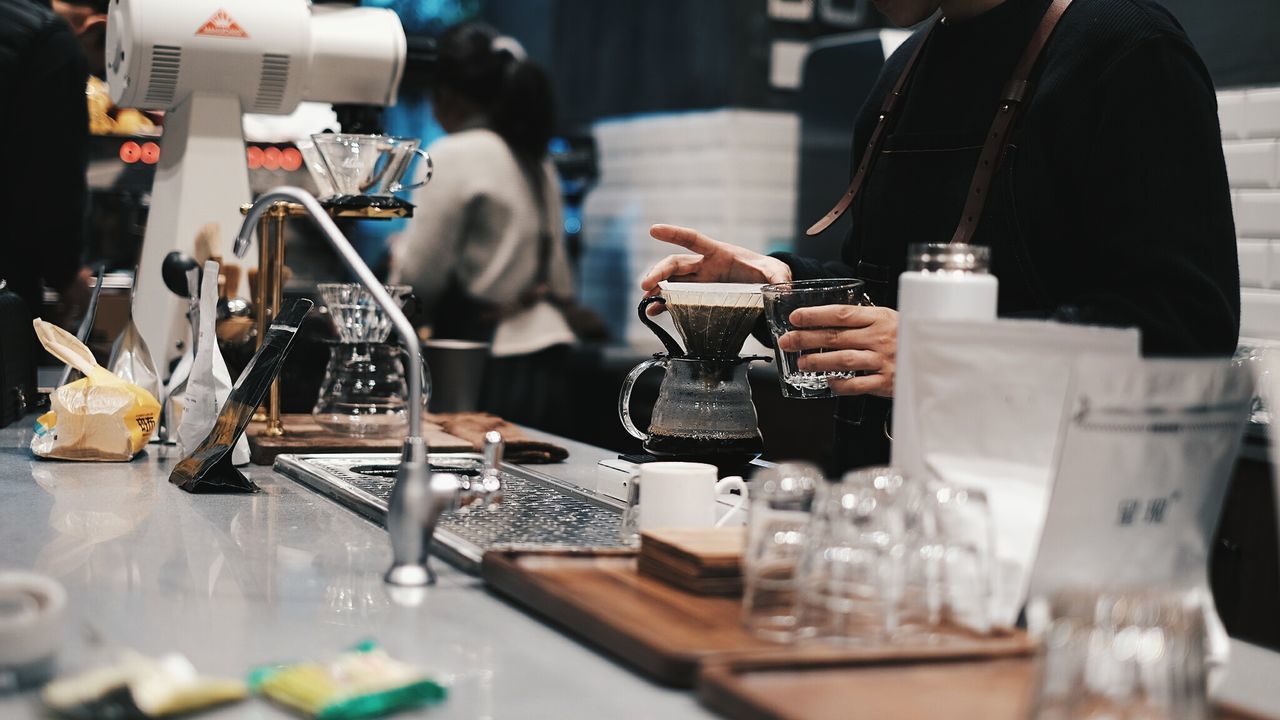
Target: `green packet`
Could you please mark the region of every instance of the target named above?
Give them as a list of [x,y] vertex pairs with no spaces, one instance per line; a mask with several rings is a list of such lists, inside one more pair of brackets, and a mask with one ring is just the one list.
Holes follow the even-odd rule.
[[446,688],[428,677],[422,670],[393,659],[373,642],[366,642],[326,662],[314,662],[256,668],[251,672],[248,681],[251,690],[318,720],[350,720],[379,717],[443,700],[446,695]]

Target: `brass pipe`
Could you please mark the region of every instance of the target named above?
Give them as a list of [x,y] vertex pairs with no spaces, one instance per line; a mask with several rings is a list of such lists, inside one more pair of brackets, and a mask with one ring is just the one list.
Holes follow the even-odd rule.
[[[256,339],[255,350],[260,349],[268,331],[270,319],[274,316],[274,312],[269,312],[268,291],[266,276],[271,260],[271,243],[267,242],[269,235],[269,216],[264,214],[258,222],[259,256],[256,287],[254,291],[254,304],[256,316]],[[255,422],[267,422],[267,409],[270,402],[269,398],[264,404],[259,405],[251,419]]]
[[[269,312],[264,315],[267,324],[279,312],[283,302],[285,239],[285,227],[289,213],[288,202],[278,202],[273,204],[268,214],[273,228],[268,242],[262,242],[263,238],[260,234],[260,246],[269,248],[268,252],[269,264],[259,268],[260,285],[265,281],[268,289],[263,295],[270,301]],[[278,437],[285,434],[280,415],[280,388],[278,377],[270,387],[265,409],[266,425],[263,432],[263,436]]]

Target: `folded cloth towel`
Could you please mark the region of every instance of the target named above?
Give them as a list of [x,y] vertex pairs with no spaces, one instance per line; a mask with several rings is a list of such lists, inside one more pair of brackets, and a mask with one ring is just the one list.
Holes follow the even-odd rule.
[[569,450],[553,444],[530,439],[515,425],[495,415],[479,412],[430,414],[427,419],[440,425],[446,433],[467,441],[477,448],[482,448],[485,434],[492,430],[500,431],[505,441],[504,461],[519,464],[545,464],[561,462],[569,457]]

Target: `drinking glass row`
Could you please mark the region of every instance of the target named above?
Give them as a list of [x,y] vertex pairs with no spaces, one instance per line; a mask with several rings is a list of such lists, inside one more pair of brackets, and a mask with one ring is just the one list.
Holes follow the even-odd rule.
[[[997,576],[993,523],[986,495],[977,490],[916,482],[888,466],[852,472],[838,482],[826,482],[815,466],[786,462],[757,474],[750,497],[747,542],[743,560],[744,588],[743,623],[758,636],[782,642],[815,641],[846,646],[920,645],[944,641],[949,634],[985,635],[994,631],[990,607]],[[1154,587],[1102,587],[1065,590],[1033,601],[1026,611],[1041,644],[1028,717],[1038,720],[1141,718],[1185,720],[1208,718],[1205,606],[1195,591]]]
[[991,632],[990,602],[996,577],[993,528],[986,496],[977,490],[931,485],[912,480],[890,467],[853,471],[837,482],[826,482],[818,468],[802,463],[785,463],[758,473],[749,503],[748,536],[743,560],[744,582],[743,622],[755,635],[779,641],[813,639],[842,644],[881,644],[903,641],[927,641],[949,626],[983,634]]

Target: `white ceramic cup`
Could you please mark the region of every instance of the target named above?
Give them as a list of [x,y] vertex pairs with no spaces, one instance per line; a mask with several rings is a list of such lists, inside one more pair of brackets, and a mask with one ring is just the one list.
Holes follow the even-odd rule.
[[[680,462],[652,462],[641,464],[638,477],[640,494],[638,526],[641,531],[659,528],[686,528],[717,527],[741,511],[747,499],[747,487],[743,478],[735,476],[717,480],[717,468],[711,464]],[[727,493],[736,488],[741,494],[732,508],[717,522],[718,497]]]

